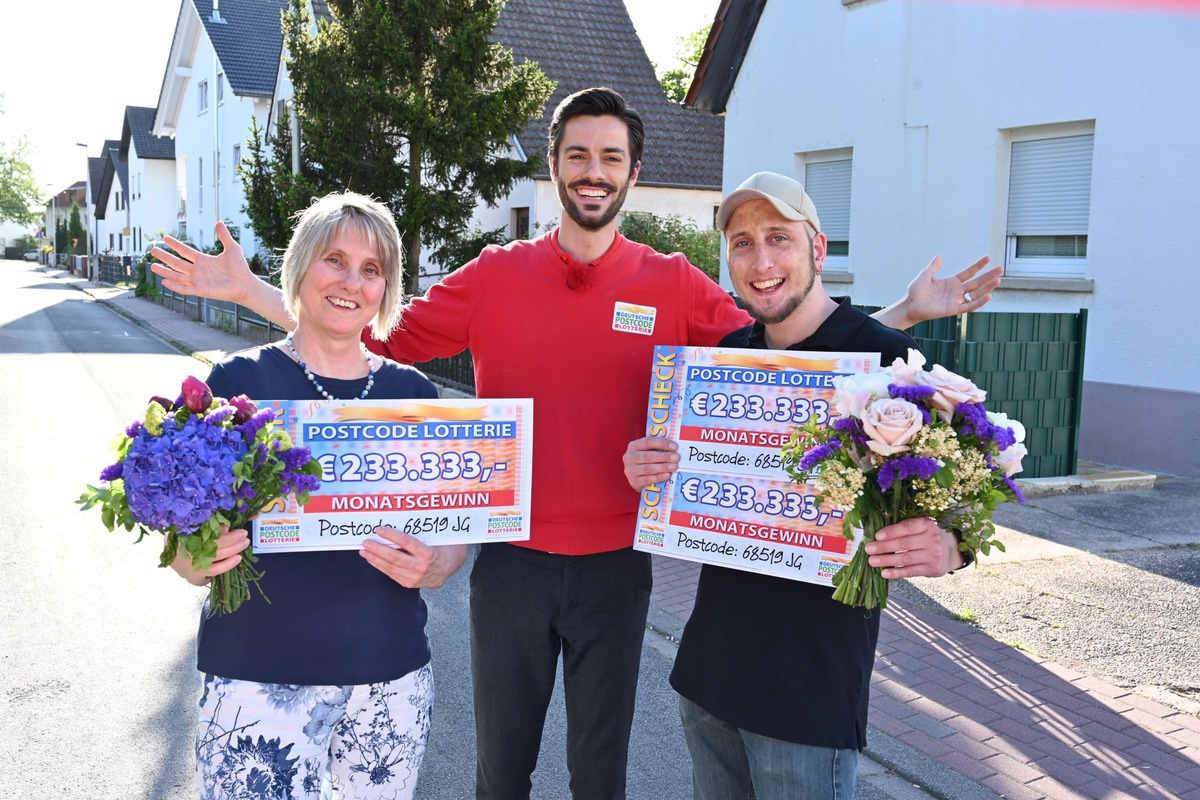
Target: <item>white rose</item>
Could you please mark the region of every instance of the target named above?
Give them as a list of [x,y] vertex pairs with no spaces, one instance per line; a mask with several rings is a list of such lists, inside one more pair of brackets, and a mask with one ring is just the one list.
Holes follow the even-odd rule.
[[1023,424],[1016,420],[1010,418],[1005,414],[1001,412],[987,412],[987,417],[992,424],[999,428],[1008,428],[1013,431],[1015,438],[1015,442],[1020,443],[1024,442],[1026,434]]
[[1017,442],[999,453],[995,459],[995,464],[1005,475],[1010,476],[1022,470],[1022,459],[1028,452],[1025,445]]
[[868,438],[867,446],[874,452],[884,457],[909,450],[909,445],[915,438],[924,425],[924,420],[920,408],[907,400],[888,398],[874,401],[867,409],[862,419],[864,432]]
[[981,403],[986,399],[986,393],[969,380],[950,371],[939,365],[935,365],[930,371],[924,372],[919,376],[922,383],[933,388],[936,393],[928,400],[944,421],[949,422],[958,403]]
[[839,377],[834,380],[835,392],[833,400],[835,410],[838,416],[847,417],[862,417],[870,404],[876,399],[888,397],[888,385],[892,382],[890,376],[885,372],[853,374]]

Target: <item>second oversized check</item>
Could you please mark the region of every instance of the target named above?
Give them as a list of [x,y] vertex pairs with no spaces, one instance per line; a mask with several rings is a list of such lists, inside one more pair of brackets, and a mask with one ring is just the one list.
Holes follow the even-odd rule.
[[678,470],[666,484],[654,484],[642,490],[634,549],[831,586],[833,575],[849,560],[857,543],[844,537],[841,511],[819,502],[811,485],[792,483],[783,469],[781,451],[796,427],[812,421],[825,426],[833,415],[830,402],[837,376],[879,370],[879,354],[782,351],[658,346],[655,351],[646,434],[677,440],[681,459]]
[[532,399],[406,400],[267,401],[259,407],[273,407],[296,445],[309,448],[322,467],[321,485],[302,509],[289,497],[264,510],[254,522],[253,541],[256,552],[358,548],[379,524],[393,527],[433,545],[529,539],[532,456]]

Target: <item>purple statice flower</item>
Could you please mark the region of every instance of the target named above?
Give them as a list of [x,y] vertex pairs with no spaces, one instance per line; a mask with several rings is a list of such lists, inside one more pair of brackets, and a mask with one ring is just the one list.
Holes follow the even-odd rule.
[[1025,498],[1022,492],[1014,481],[1008,476],[1006,475],[1001,477],[1005,484],[1013,493],[1018,503],[1025,504]]
[[164,421],[162,436],[155,437],[142,430],[134,440],[125,459],[123,474],[130,512],[135,520],[149,528],[162,531],[173,526],[178,533],[188,535],[220,509],[231,509],[235,506],[233,465],[247,450],[238,432],[219,426],[206,424],[202,419],[191,417],[181,424],[170,418]]
[[284,466],[283,470],[280,475],[281,485],[281,493],[293,492],[298,493],[315,491],[321,485],[318,477],[299,472],[311,459],[310,449],[302,447],[294,447],[279,452],[279,457]]
[[144,429],[143,423],[139,420],[138,420],[131,423],[125,430],[125,435],[129,438],[136,438]]
[[993,438],[997,445],[999,450],[1003,451],[1016,444],[1016,435],[1012,428],[1005,427],[1001,427],[993,425]]
[[117,462],[103,469],[100,474],[100,480],[109,482],[120,479],[122,476],[124,468],[123,462]]
[[878,471],[877,482],[883,491],[889,491],[895,481],[910,478],[916,478],[922,480],[929,480],[941,469],[937,459],[927,457],[902,455],[891,458],[885,461]]
[[224,421],[229,419],[236,414],[236,408],[231,405],[222,405],[204,417],[204,421],[208,424],[213,425],[221,425]]
[[861,419],[851,416],[839,418],[833,421],[832,426],[837,431],[849,434],[851,440],[857,445],[861,447],[867,447],[868,438],[864,432]]
[[817,464],[830,456],[834,451],[842,448],[842,444],[840,440],[832,439],[826,443],[813,448],[806,452],[799,462],[798,468],[805,472],[811,471]]
[[903,399],[919,406],[923,404],[920,401],[926,398],[931,397],[936,393],[932,386],[924,385],[916,385],[912,386],[906,385],[888,384],[889,397]]
[[964,419],[959,433],[973,435],[984,441],[990,441],[994,438],[996,428],[987,417],[986,409],[982,403],[958,403],[955,408],[955,413]]
[[245,422],[236,427],[242,434],[247,442],[253,441],[256,437],[259,431],[271,422],[276,419],[276,414],[274,410],[269,408],[259,410],[255,413]]

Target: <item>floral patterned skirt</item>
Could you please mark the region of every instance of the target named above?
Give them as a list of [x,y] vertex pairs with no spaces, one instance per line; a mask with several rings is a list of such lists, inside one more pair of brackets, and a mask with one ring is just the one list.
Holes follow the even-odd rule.
[[395,681],[357,686],[319,686],[264,684],[206,675],[196,742],[197,786],[201,800],[304,800],[347,799],[405,800],[413,796],[429,733],[434,695],[432,671],[427,665]]

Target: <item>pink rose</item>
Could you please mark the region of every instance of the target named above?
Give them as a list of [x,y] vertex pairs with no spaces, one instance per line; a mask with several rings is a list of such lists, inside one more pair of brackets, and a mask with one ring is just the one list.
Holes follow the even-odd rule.
[[885,371],[875,373],[861,373],[842,376],[834,380],[835,391],[833,402],[837,415],[843,417],[862,417],[870,404],[876,399],[888,397],[888,384],[892,381]]
[[995,465],[1007,476],[1012,476],[1022,470],[1022,459],[1028,452],[1024,444],[1018,442],[999,452],[995,460]]
[[893,383],[902,386],[913,386],[922,385],[922,376],[924,372],[925,358],[919,351],[910,348],[908,352],[908,358],[907,362],[898,357],[886,371],[891,374]]
[[868,438],[867,446],[874,452],[882,456],[888,456],[909,450],[908,445],[912,442],[924,425],[924,421],[920,408],[907,400],[890,398],[877,400],[869,406],[862,420],[864,432]]
[[921,373],[921,382],[933,388],[936,393],[928,400],[943,420],[949,422],[958,403],[983,403],[987,394],[969,380],[947,370],[940,365],[935,365],[930,371]]

